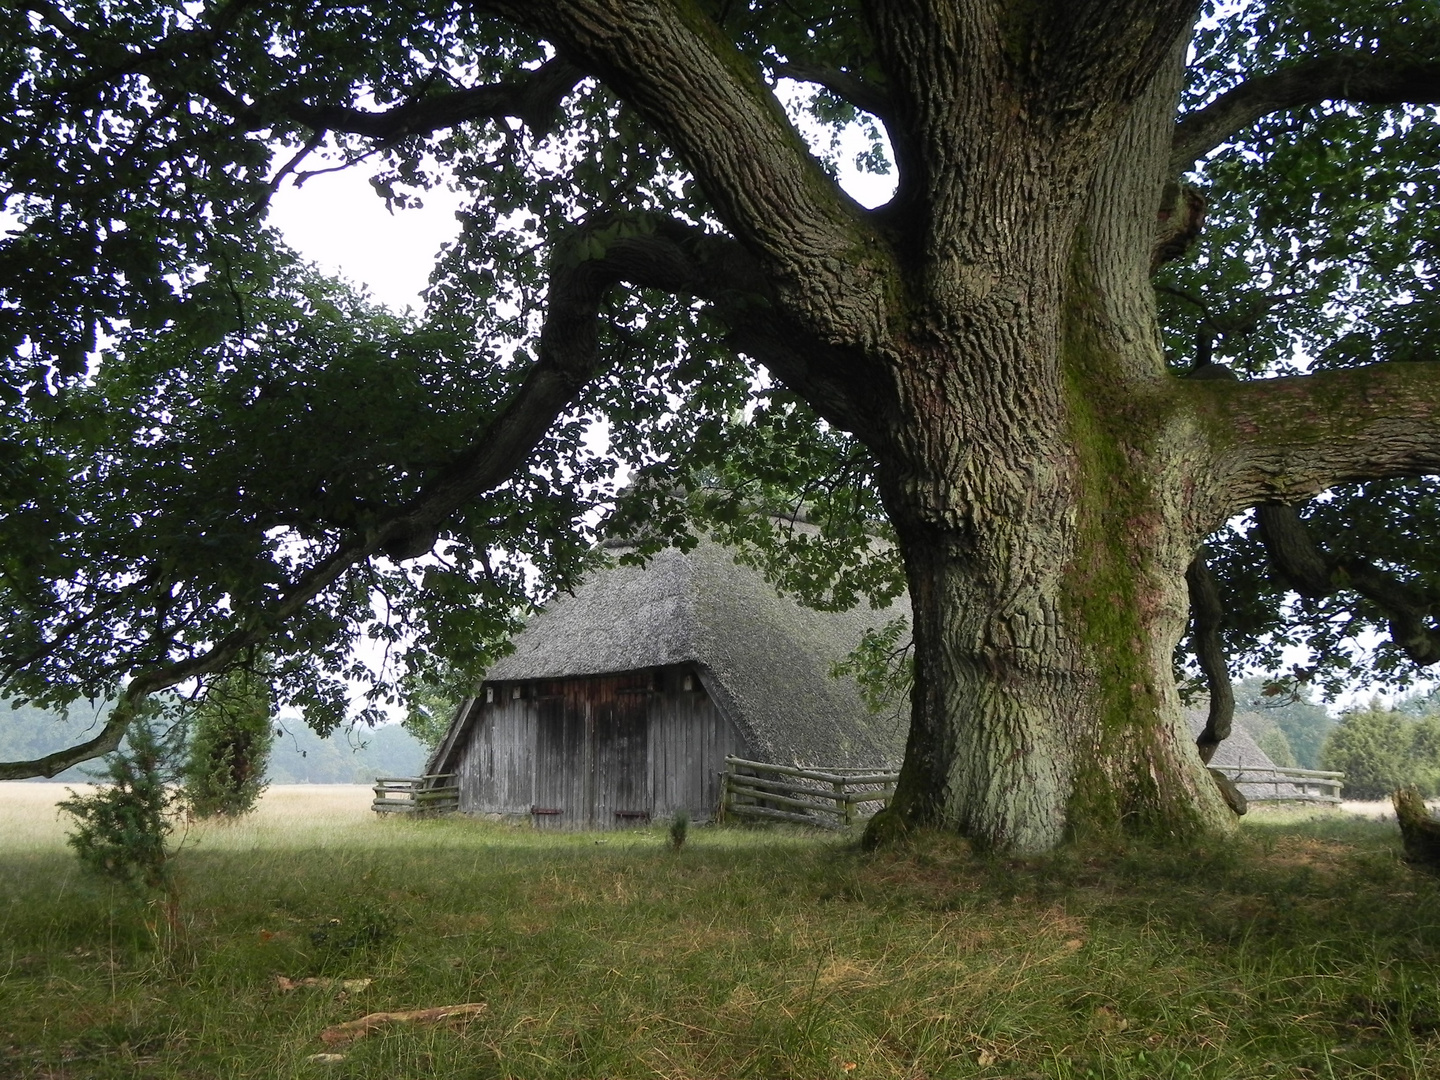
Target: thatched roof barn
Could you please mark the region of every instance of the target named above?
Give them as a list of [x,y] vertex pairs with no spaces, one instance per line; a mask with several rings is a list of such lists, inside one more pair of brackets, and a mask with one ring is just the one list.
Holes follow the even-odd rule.
[[642,567],[611,565],[596,572],[571,594],[559,594],[515,639],[513,653],[494,664],[476,696],[463,704],[426,771],[458,775],[461,812],[529,817],[541,826],[605,828],[686,810],[698,821],[713,815],[726,755],[782,764],[862,768],[899,767],[906,726],[899,718],[874,716],[865,709],[853,680],[832,678],[831,666],[856,647],[864,631],[906,611],[905,601],[886,611],[817,612],[778,595],[756,570],[737,563],[730,551],[708,540],[689,552],[666,549]]

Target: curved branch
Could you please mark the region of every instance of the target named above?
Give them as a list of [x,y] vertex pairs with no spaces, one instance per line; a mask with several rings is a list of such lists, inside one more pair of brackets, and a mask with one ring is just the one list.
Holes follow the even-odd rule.
[[1359,52],[1348,55],[1318,56],[1297,61],[1275,72],[1251,77],[1206,106],[1186,116],[1177,124],[1171,159],[1172,176],[1190,169],[1195,161],[1239,131],[1270,113],[1332,100],[1381,105],[1440,103],[1440,60],[1401,58]]
[[[409,504],[396,508],[364,533],[350,534],[333,553],[302,574],[274,601],[239,614],[240,626],[203,653],[141,673],[128,686],[101,733],[84,743],[31,761],[0,763],[0,780],[52,775],[115,749],[145,696],[226,668],[246,650],[263,642],[350,569],[379,554],[402,560],[429,551],[445,518],[475,497],[505,482],[524,462],[551,424],[599,372],[598,323],[600,302],[611,287],[623,280],[684,295],[709,296],[720,294],[735,284],[723,249],[703,230],[677,222],[641,222],[635,235],[617,235],[615,218],[589,221],[556,256],[536,363],[505,405],[475,433],[466,449]],[[566,252],[592,250],[598,237],[611,236],[602,257],[566,259]]]
[[806,399],[821,417],[872,447],[882,444],[888,403],[894,401],[894,386],[864,365],[852,363],[852,356],[844,351],[801,347],[805,336],[772,312],[759,312],[739,306],[717,305],[717,314],[731,329],[727,341],[734,349],[761,364],[784,385]]
[[[407,558],[429,550],[439,525],[458,507],[511,475],[561,412],[599,371],[598,320],[600,302],[609,289],[620,281],[677,294],[715,299],[741,286],[725,242],[693,226],[668,221],[660,224],[651,235],[618,236],[608,242],[603,258],[566,263],[565,252],[557,252],[536,363],[517,392],[516,398],[411,504],[397,512],[378,533],[378,549],[394,558]],[[615,218],[593,219],[575,240],[614,230],[619,223]]]
[[876,117],[888,126],[892,117],[892,107],[888,96],[884,90],[853,73],[816,64],[787,62],[773,65],[771,69],[775,76],[819,85],[860,110]]
[[1246,381],[1178,379],[1178,391],[1189,398],[1201,423],[1209,430],[1215,454],[1214,504],[1204,508],[1209,517],[1200,523],[1206,531],[1233,514],[1262,503],[1303,501],[1338,483],[1440,474],[1440,362],[1390,362],[1292,377]]
[[763,267],[778,301],[808,334],[828,344],[875,355],[889,338],[887,284],[896,277],[889,248],[866,214],[817,164],[756,69],[697,5],[655,0],[558,0],[540,5],[529,0],[490,0],[486,6],[513,23],[552,41],[565,56],[594,74],[653,125],[696,177],[718,217]]
[[303,126],[318,134],[331,131],[362,136],[387,144],[477,119],[517,118],[540,137],[552,131],[562,102],[584,74],[562,58],[553,58],[532,71],[496,83],[433,94],[423,90],[410,100],[386,109],[370,110],[339,106],[319,106],[278,96],[251,101],[230,88],[210,71],[213,55],[223,36],[253,0],[235,0],[223,6],[208,25],[177,30],[144,49],[132,50],[73,22],[50,0],[30,0],[31,6],[59,28],[91,65],[91,71],[71,89],[81,90],[131,74],[143,74],[159,87],[196,94],[230,116],[245,131],[263,131],[283,119]]
[[1206,726],[1196,740],[1201,760],[1207,764],[1211,761],[1220,743],[1231,735],[1234,710],[1234,695],[1221,636],[1224,617],[1224,609],[1217,581],[1208,567],[1206,550],[1201,546],[1186,572],[1192,619],[1192,635],[1198,662],[1205,677],[1210,696]]
[[1274,567],[1289,586],[1305,598],[1320,599],[1344,590],[1354,591],[1376,605],[1387,618],[1392,642],[1417,664],[1425,667],[1440,660],[1440,598],[1414,586],[1358,557],[1330,559],[1317,547],[1295,505],[1265,504],[1256,508],[1259,533]]
[[0,781],[42,777],[51,778],[71,767],[115,751],[118,747],[145,698],[151,693],[174,683],[150,685],[157,681],[143,676],[131,682],[111,711],[101,731],[91,739],[76,745],[29,761],[11,762],[0,762]]
[[341,106],[317,106],[281,98],[263,98],[253,103],[212,77],[200,80],[163,70],[151,74],[162,85],[176,81],[231,117],[243,132],[265,131],[281,120],[305,127],[318,135],[332,131],[372,139],[384,146],[479,119],[519,119],[539,137],[549,133],[558,119],[560,103],[583,77],[582,71],[558,57],[519,77],[488,85],[463,88],[442,93],[422,93],[401,104],[375,111]]
[[[419,135],[424,135],[471,120],[513,118],[521,120],[537,137],[549,134],[557,120],[562,100],[584,76],[582,71],[561,58],[552,59],[524,77],[484,86],[464,88],[445,93],[422,96],[385,110],[371,111],[353,108],[279,104],[277,112],[285,118],[315,130],[332,131],[372,138],[386,144]],[[247,110],[250,117],[273,119],[275,114],[263,104]]]

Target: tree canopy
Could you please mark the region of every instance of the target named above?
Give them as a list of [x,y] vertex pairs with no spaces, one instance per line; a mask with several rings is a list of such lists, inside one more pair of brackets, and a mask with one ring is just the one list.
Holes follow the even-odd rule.
[[[0,13],[0,67],[12,106],[0,122],[0,199],[10,223],[0,243],[0,658],[10,690],[46,704],[124,692],[106,730],[72,751],[0,768],[0,776],[48,773],[114,746],[145,694],[234,666],[264,647],[281,703],[300,704],[320,731],[341,721],[349,676],[420,685],[484,669],[533,599],[584,570],[599,513],[653,545],[681,541],[696,521],[741,542],[809,603],[843,605],[909,588],[915,611],[915,719],[895,820],[944,824],[1005,846],[1044,847],[1092,818],[1184,831],[1172,804],[1220,806],[1180,751],[1172,663],[1209,683],[1213,741],[1227,730],[1228,672],[1242,656],[1271,666],[1291,644],[1311,651],[1294,678],[1324,685],[1355,677],[1402,683],[1440,656],[1440,567],[1433,557],[1440,379],[1433,365],[1440,21],[1431,3],[785,2],[710,0],[408,0],[320,5],[248,0],[194,4],[25,1]],[[339,166],[360,169],[397,214],[443,183],[469,198],[416,318],[390,313],[300,263],[264,221],[274,191]],[[841,131],[862,134],[858,167],[896,175],[892,201],[866,211],[835,182]],[[379,677],[352,660],[361,637],[404,653]],[[803,508],[821,535],[786,533],[783,511]]]

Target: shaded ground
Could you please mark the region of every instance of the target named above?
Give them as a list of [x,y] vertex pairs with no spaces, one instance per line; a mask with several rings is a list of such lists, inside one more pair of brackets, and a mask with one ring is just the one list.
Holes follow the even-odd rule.
[[[374,820],[365,789],[274,789],[251,821],[192,829],[179,859],[183,911],[171,927],[161,909],[80,876],[52,813],[0,791],[0,1076],[35,1079],[369,1077],[901,1077],[1072,1078],[1440,1076],[1440,887],[1400,864],[1394,826],[1334,813],[1257,817],[1233,843],[1208,849],[1075,853],[1037,860],[982,859],[957,840],[931,837],[909,850],[865,856],[848,839],[797,832],[695,828],[677,856],[663,830],[555,836],[464,821]],[[484,1009],[452,1023],[388,1025],[340,1047],[322,1042],[321,1033],[369,1014],[483,1003]]]

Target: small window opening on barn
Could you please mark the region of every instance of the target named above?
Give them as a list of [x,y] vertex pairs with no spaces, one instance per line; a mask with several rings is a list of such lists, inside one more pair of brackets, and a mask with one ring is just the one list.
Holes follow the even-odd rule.
[[685,674],[682,681],[682,687],[684,691],[693,691],[695,687],[695,682],[693,674]]
[[523,697],[522,689],[523,691],[522,684],[516,684],[512,687],[511,698],[517,700]]
[[495,699],[495,690],[493,686],[488,686],[486,689],[486,703],[493,703]]

